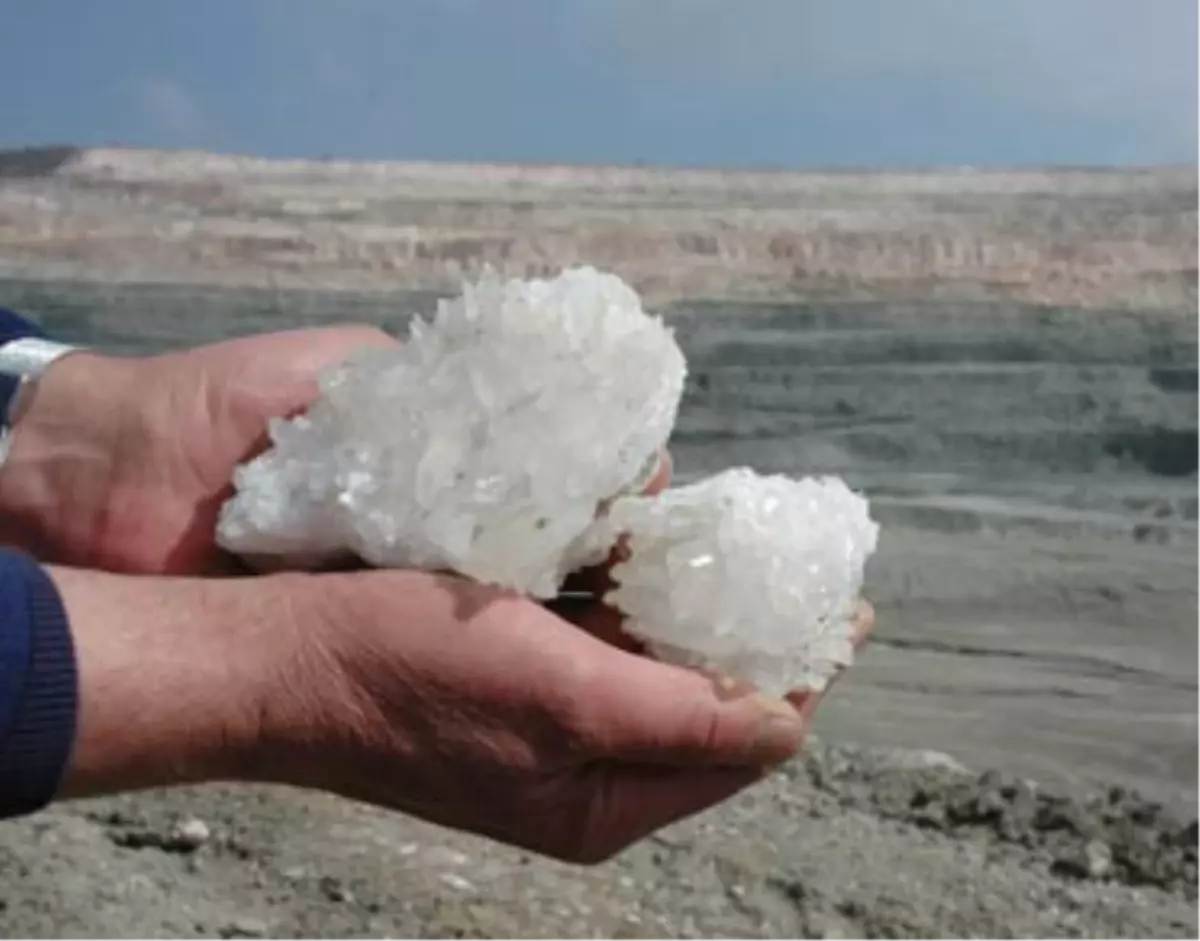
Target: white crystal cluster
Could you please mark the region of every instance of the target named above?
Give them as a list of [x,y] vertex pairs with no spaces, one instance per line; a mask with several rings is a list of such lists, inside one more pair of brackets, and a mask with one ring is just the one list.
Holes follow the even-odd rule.
[[795,480],[784,476],[761,476],[746,468],[735,468],[691,485],[669,490],[655,497],[623,497],[612,505],[605,524],[628,538],[629,558],[612,569],[617,586],[605,597],[628,616],[625,630],[642,641],[657,658],[684,665],[709,668],[750,682],[762,690],[778,694],[797,689],[821,690],[835,671],[853,660],[852,621],[866,561],[876,548],[878,527],[869,517],[867,503],[837,478]]
[[234,554],[302,558],[311,564],[351,554],[374,566],[448,570],[543,597],[555,595],[565,575],[602,549],[585,537],[600,504],[636,484],[664,447],[674,423],[687,369],[681,350],[661,319],[644,313],[638,295],[617,276],[579,267],[550,280],[503,281],[489,274],[455,300],[442,302],[432,322],[414,318],[405,344],[365,353],[323,377],[320,398],[304,415],[270,424],[271,449],[235,473],[236,495],[223,507],[217,541]]
[[556,595],[567,573],[606,557],[620,534],[628,534],[631,556],[612,571],[617,586],[605,598],[628,615],[628,629],[661,659],[719,670],[768,690],[818,689],[852,657],[851,621],[866,562],[877,543],[866,502],[839,480],[763,477],[744,467],[651,497],[638,495],[672,431],[687,371],[682,352],[662,321],[645,313],[635,292],[615,276],[579,267],[550,280],[502,281],[489,274],[455,300],[441,303],[432,322],[414,319],[406,343],[364,353],[322,377],[320,398],[305,414],[270,424],[271,449],[235,472],[236,495],[223,507],[216,534],[222,547],[242,556],[269,556],[311,566],[349,555],[376,566],[446,570],[541,597]]

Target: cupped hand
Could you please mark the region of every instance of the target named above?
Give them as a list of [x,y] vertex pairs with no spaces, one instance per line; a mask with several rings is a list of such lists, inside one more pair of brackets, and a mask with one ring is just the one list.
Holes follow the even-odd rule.
[[[287,693],[273,698],[262,719],[261,748],[251,776],[315,787],[571,861],[600,861],[667,824],[717,804],[757,781],[799,749],[820,696],[798,693],[791,704],[761,696],[745,686],[656,662],[609,643],[620,619],[610,608],[580,602],[568,620],[526,599],[450,576],[373,572],[322,577],[319,600],[295,618],[308,623],[306,653],[277,675]],[[864,608],[857,623],[857,641],[863,642],[873,626],[870,608]]]
[[152,357],[119,359],[81,350],[58,361],[47,371],[18,415],[10,455],[0,471],[0,540],[21,546],[48,562],[138,574],[209,574],[229,568],[230,560],[215,546],[214,531],[220,506],[230,494],[234,467],[264,447],[268,420],[300,412],[316,398],[318,374],[360,349],[395,343],[386,333],[366,326],[343,326],[265,334]]
[[[791,705],[697,673],[652,661],[607,641],[620,622],[611,610],[575,600],[570,621],[527,599],[452,576],[400,571],[270,575],[253,578],[136,578],[70,569],[54,569],[75,637],[80,676],[79,733],[61,793],[74,796],[211,780],[272,782],[332,792],[567,860],[595,863],[677,819],[715,805],[755,782],[800,747],[818,697],[799,695]],[[872,628],[869,608],[857,623],[860,643]]]

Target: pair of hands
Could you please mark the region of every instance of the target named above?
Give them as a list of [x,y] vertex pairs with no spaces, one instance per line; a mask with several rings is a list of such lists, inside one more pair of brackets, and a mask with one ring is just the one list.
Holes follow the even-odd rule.
[[[50,565],[71,619],[80,672],[79,735],[62,794],[81,795],[213,779],[268,781],[320,788],[569,860],[598,861],[672,821],[720,802],[758,779],[798,749],[820,697],[806,693],[775,702],[747,688],[643,658],[621,632],[619,616],[597,603],[577,600],[547,605],[442,574],[388,571],[235,577],[212,537],[234,466],[264,446],[267,419],[299,411],[314,399],[318,372],[364,346],[395,342],[371,328],[346,327],[279,333],[144,359],[115,359],[80,351],[57,362],[41,381],[18,419],[9,461],[0,472],[0,540],[25,546]],[[864,604],[857,624],[860,643],[871,631],[874,614]],[[580,583],[603,581],[599,571],[583,574]],[[651,487],[666,486],[666,470]]]

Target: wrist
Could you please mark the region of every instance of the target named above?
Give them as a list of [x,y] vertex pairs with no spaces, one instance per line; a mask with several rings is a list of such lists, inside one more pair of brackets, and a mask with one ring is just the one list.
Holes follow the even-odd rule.
[[[236,776],[243,780],[295,785],[335,791],[346,770],[343,760],[358,753],[367,713],[373,708],[369,697],[362,696],[362,677],[356,669],[356,649],[367,639],[355,627],[361,616],[357,609],[366,601],[370,607],[370,587],[361,582],[362,573],[320,573],[290,572],[250,577],[241,581],[270,585],[271,623],[268,632],[272,649],[269,667],[262,672],[255,693],[257,723],[251,748],[245,749]],[[387,611],[398,622],[403,622],[406,591],[390,594]],[[375,656],[381,669],[395,668],[381,651]]]
[[27,549],[40,557],[56,561],[87,562],[83,559],[61,559],[45,543],[43,533],[65,518],[74,532],[87,533],[101,521],[74,512],[74,505],[85,502],[72,499],[106,486],[113,457],[124,428],[137,418],[126,409],[134,363],[78,349],[58,358],[37,381],[26,386],[11,404],[6,455],[0,466],[0,540]]
[[279,668],[288,662],[296,634],[288,620],[290,576],[238,579],[141,578],[65,569],[51,569],[71,626],[78,673],[79,707],[76,738],[59,796],[79,797],[135,789],[219,780],[249,779],[260,776],[263,719],[280,690]]
[[[399,571],[385,573],[360,571],[259,576],[251,580],[278,579],[275,633],[279,639],[269,676],[259,691],[259,724],[249,762],[241,768],[243,779],[302,786],[342,794],[361,792],[362,780],[376,777],[364,768],[365,756],[379,750],[390,753],[415,749],[414,728],[428,730],[430,698],[438,696],[437,670],[430,671],[428,657],[437,655],[427,645],[439,630],[414,630],[419,624],[447,626],[459,616],[462,599],[447,590],[444,577],[425,572]],[[426,669],[415,668],[423,659]]]

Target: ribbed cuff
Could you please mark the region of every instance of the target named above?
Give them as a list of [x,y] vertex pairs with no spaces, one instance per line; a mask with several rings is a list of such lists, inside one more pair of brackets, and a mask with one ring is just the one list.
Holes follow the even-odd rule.
[[0,818],[29,814],[49,804],[58,790],[74,744],[78,698],[78,680],[74,648],[64,607],[49,574],[34,560],[12,550],[0,550],[0,655],[0,721],[8,716],[8,722],[0,727]]

